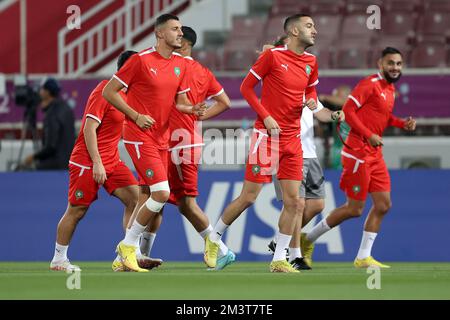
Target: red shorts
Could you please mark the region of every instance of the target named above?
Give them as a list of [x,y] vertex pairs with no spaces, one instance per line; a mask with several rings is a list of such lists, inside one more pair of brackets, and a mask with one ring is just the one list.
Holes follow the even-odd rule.
[[198,165],[201,155],[202,147],[188,147],[190,148],[176,149],[171,151],[168,164],[169,168],[169,182],[171,193],[169,201],[171,203],[177,205],[180,199],[185,196],[189,196],[194,197],[198,196]]
[[272,180],[272,175],[276,173],[279,180],[285,179],[301,181],[303,178],[303,155],[300,137],[295,136],[288,138],[274,139],[260,130],[254,129],[251,141],[248,159],[247,160],[245,175],[245,180],[257,183],[270,183]]
[[166,181],[168,180],[167,173],[167,157],[168,151],[158,149],[158,147],[148,142],[141,142],[123,141],[126,149],[131,158],[139,177],[139,185],[146,185],[150,186],[160,182]]
[[[77,164],[69,163],[69,186],[68,199],[70,204],[75,205],[83,205],[88,206],[97,199],[97,195],[100,185],[94,181],[93,176],[92,167],[88,167]],[[115,167],[113,167],[106,172],[107,178],[103,185],[106,191],[111,194],[117,189],[138,184],[130,169],[122,162],[118,162]]]
[[344,151],[342,153],[342,159],[343,169],[340,181],[340,187],[346,194],[348,198],[361,201],[365,201],[368,193],[377,192],[390,192],[391,188],[389,173],[383,158],[382,157],[362,159],[356,157]]

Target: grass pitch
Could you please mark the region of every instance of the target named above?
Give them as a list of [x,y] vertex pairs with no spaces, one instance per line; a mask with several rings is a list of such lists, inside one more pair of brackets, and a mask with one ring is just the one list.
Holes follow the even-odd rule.
[[182,263],[178,262],[165,262],[160,268],[152,270],[148,273],[113,273],[108,262],[73,262],[82,268],[80,290],[70,290],[65,286],[69,275],[62,272],[53,272],[48,270],[49,262],[0,262],[0,299],[163,299],[167,300],[178,299],[199,299],[203,300],[218,299],[399,299],[450,299],[450,263],[391,263],[392,269],[381,269],[381,289],[367,289],[367,280],[370,275],[365,270],[353,268],[352,263],[315,263],[312,271],[304,271],[299,274],[273,274],[268,271],[269,262],[238,262],[221,271],[207,271],[203,263],[197,262]]

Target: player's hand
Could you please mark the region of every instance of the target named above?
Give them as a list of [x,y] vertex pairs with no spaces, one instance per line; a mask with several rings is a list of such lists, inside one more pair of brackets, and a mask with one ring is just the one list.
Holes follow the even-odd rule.
[[95,162],[93,165],[93,178],[95,182],[99,184],[103,184],[107,179],[106,174],[106,172],[102,163],[100,162]]
[[368,140],[371,146],[375,147],[382,146],[383,144],[382,138],[378,135],[376,134],[372,134],[369,138]]
[[409,131],[414,131],[416,128],[416,120],[414,119],[410,116],[411,117],[408,117],[404,125],[404,130]]
[[341,110],[337,111],[332,112],[331,117],[332,121],[342,122],[345,121],[345,113]]
[[278,124],[273,117],[269,116],[264,119],[264,124],[266,128],[270,135],[276,135],[280,133],[282,131]]
[[27,167],[31,166],[34,160],[34,157],[32,153],[31,155],[27,156],[24,160],[23,164],[25,164],[23,165]]
[[207,108],[207,106],[205,102],[202,102],[197,104],[192,107],[192,113],[197,116],[201,116],[205,115]]
[[312,111],[316,109],[317,108],[317,104],[315,99],[311,98],[303,104],[303,107],[307,107]]
[[156,121],[149,115],[138,114],[137,119],[136,117],[135,123],[142,129],[148,129],[152,127],[152,126]]

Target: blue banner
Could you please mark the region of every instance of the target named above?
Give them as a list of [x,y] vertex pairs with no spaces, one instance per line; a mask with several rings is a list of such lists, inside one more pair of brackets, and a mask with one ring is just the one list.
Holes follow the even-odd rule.
[[[392,184],[392,208],[385,218],[373,249],[373,255],[383,261],[450,261],[450,251],[447,247],[450,243],[450,170],[392,170],[391,174]],[[67,205],[68,176],[66,172],[34,172],[30,173],[0,173],[1,222],[2,230],[0,234],[0,261],[50,261],[53,255],[57,224]],[[123,207],[119,200],[110,196],[102,189],[98,200],[92,205],[85,217],[79,224],[69,249],[69,257],[73,260],[88,260],[97,261],[113,259],[115,246],[123,237],[122,223]],[[237,219],[224,236],[224,242],[235,252],[239,261],[268,261],[270,257],[267,246],[276,231],[281,204],[276,200],[273,186],[269,184],[264,186],[257,202]],[[203,241],[188,222],[179,214],[176,207],[167,204],[164,211],[163,223],[156,239],[152,256],[171,261],[202,261]],[[214,224],[225,208],[239,194],[242,187],[243,171],[202,171],[199,177],[199,204]],[[369,199],[363,217],[346,221],[326,234],[318,240],[314,257],[318,261],[353,261],[359,247],[365,217],[371,205]],[[326,171],[326,202],[325,211],[309,224],[316,223],[333,209],[345,203],[345,196],[339,188],[340,171]]]

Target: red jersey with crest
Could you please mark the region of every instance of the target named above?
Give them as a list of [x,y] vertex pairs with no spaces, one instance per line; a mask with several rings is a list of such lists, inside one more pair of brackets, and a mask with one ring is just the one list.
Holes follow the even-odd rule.
[[[190,89],[187,93],[188,98],[193,105],[195,105],[220,94],[224,92],[223,88],[217,80],[212,72],[201,64],[190,57],[185,57],[188,66],[187,83]],[[193,115],[185,114],[177,110],[173,110],[170,115],[170,131],[172,136],[169,143],[170,147],[196,145],[202,144],[203,141],[201,133],[195,124],[198,120],[197,116]],[[177,129],[184,129],[184,132],[173,132]]]
[[350,125],[351,129],[348,137],[346,143],[350,148],[344,146],[344,151],[353,154],[355,150],[360,150],[360,156],[370,155],[375,156],[382,156],[382,147],[371,147],[367,140],[372,134],[376,134],[381,137],[388,126],[403,127],[404,121],[396,117],[392,114],[394,106],[395,94],[395,88],[393,84],[387,82],[380,73],[370,76],[360,81],[349,96],[349,98],[343,108],[346,115],[346,122]]
[[[315,56],[306,52],[300,55],[288,49],[286,45],[267,50],[261,54],[256,62],[249,71],[258,79],[263,81],[261,97],[261,103],[270,115],[276,120],[282,131],[280,136],[297,136],[300,131],[300,121],[307,88],[312,87],[318,84],[318,64]],[[258,129],[265,129],[263,120],[259,115],[254,126]]]
[[[106,171],[114,167],[119,161],[118,143],[122,135],[122,128],[125,117],[124,114],[111,105],[103,98],[102,93],[103,89],[109,81],[103,80],[96,87],[89,96],[82,120],[82,125],[72,153],[70,159],[74,163],[88,167],[92,166],[92,160],[88,152],[83,131],[87,117],[100,123],[97,129],[97,143],[99,153]],[[126,100],[126,96],[121,92],[122,97]]]
[[127,101],[130,106],[139,113],[145,115],[150,115],[155,121],[154,125],[149,130],[142,130],[135,124],[134,119],[126,119],[124,125],[123,136],[124,140],[131,141],[149,141],[160,149],[167,149],[169,138],[169,114],[175,110],[175,102],[177,94],[188,92],[189,88],[186,81],[186,60],[178,54],[173,53],[171,57],[167,59],[163,57],[157,52],[155,48],[151,48],[132,56],[126,63],[113,77],[122,83],[127,89]]

